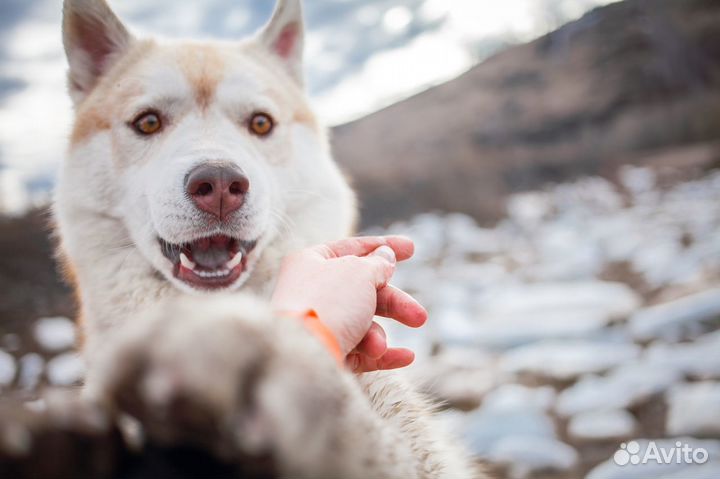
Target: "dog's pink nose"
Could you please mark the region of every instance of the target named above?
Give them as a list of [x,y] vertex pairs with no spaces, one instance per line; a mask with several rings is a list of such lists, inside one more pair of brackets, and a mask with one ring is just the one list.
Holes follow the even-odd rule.
[[236,168],[229,166],[209,164],[205,164],[197,167],[188,174],[185,184],[186,190],[188,194],[199,209],[213,215],[221,220],[225,220],[229,214],[241,208],[245,200],[246,195],[249,189],[249,180]]

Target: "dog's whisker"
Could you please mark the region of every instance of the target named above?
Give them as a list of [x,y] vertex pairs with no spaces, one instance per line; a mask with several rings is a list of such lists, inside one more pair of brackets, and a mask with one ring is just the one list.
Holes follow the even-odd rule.
[[104,249],[107,251],[113,252],[114,251],[121,251],[125,249],[135,247],[135,243],[133,242],[130,242],[116,246],[107,248]]
[[293,230],[295,225],[295,221],[286,214],[281,211],[272,209],[270,211],[271,216],[277,221],[277,233],[289,233]]
[[124,266],[127,260],[133,252],[133,248],[129,248],[129,250],[125,255],[121,261],[119,267],[119,269],[122,269]]

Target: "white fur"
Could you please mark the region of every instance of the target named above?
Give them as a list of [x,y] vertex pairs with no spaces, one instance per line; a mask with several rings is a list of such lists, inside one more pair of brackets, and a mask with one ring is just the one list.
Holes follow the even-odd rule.
[[[179,393],[192,396],[214,416],[230,422],[232,434],[214,443],[220,450],[235,446],[246,452],[272,450],[282,473],[299,477],[356,477],[459,478],[480,477],[470,462],[440,431],[426,402],[395,373],[368,374],[358,378],[340,370],[312,336],[298,324],[273,317],[266,302],[281,258],[295,249],[348,235],[354,220],[355,206],[353,194],[333,161],[323,131],[295,119],[265,89],[275,74],[286,81],[278,67],[284,65],[293,80],[300,54],[278,59],[267,46],[287,22],[301,22],[298,0],[280,1],[271,25],[258,37],[267,53],[251,55],[253,44],[213,46],[225,61],[226,69],[211,104],[202,110],[195,102],[191,85],[176,61],[186,44],[174,41],[159,45],[134,65],[131,76],[118,76],[112,85],[103,85],[107,94],[137,85],[142,92],[120,105],[110,127],[72,144],[57,185],[55,211],[63,251],[76,273],[84,320],[89,394],[113,400],[126,385],[134,383],[147,402],[164,405]],[[170,262],[160,252],[157,237],[179,244],[213,232],[261,240],[250,256],[249,268],[229,290],[242,290],[231,295],[199,293],[173,277]],[[183,190],[183,177],[202,161],[224,161],[238,166],[252,184],[241,216],[231,224],[208,228]],[[161,108],[172,126],[154,138],[139,138],[126,124],[146,107]],[[261,140],[244,131],[237,121],[259,108],[275,116],[278,126],[272,136]],[[86,61],[78,61],[71,32],[65,31],[72,78],[91,78]],[[76,15],[84,7],[111,16],[103,0],[66,0],[65,15]],[[98,100],[93,91],[73,91],[80,116]],[[253,377],[253,409],[247,411],[236,395]],[[167,419],[156,433],[163,438],[179,433]],[[126,44],[118,41],[115,56],[121,61]],[[106,22],[111,30],[118,31],[116,20]]]

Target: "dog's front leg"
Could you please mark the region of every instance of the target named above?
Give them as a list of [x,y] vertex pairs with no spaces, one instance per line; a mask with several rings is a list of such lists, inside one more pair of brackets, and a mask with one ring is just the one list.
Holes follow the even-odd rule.
[[124,327],[122,334],[107,341],[107,346],[92,362],[88,377],[88,395],[111,403],[140,420],[149,439],[166,444],[189,443],[209,449],[225,459],[252,456],[270,457],[275,468],[282,476],[347,478],[386,477],[419,478],[418,462],[397,429],[392,427],[373,409],[354,376],[337,365],[325,349],[298,321],[274,318],[266,304],[249,297],[236,295],[231,297],[184,298],[162,305],[135,318],[132,326]]

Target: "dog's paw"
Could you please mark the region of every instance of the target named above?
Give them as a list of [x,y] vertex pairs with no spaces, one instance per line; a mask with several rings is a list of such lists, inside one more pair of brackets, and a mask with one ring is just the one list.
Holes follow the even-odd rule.
[[139,318],[90,363],[88,394],[107,400],[140,421],[147,435],[156,441],[191,443],[210,448],[220,454],[269,454],[289,459],[302,443],[303,458],[315,461],[328,450],[334,436],[332,416],[343,406],[343,378],[327,353],[298,324],[274,319],[265,306],[247,298],[187,298],[162,307],[145,317]]

